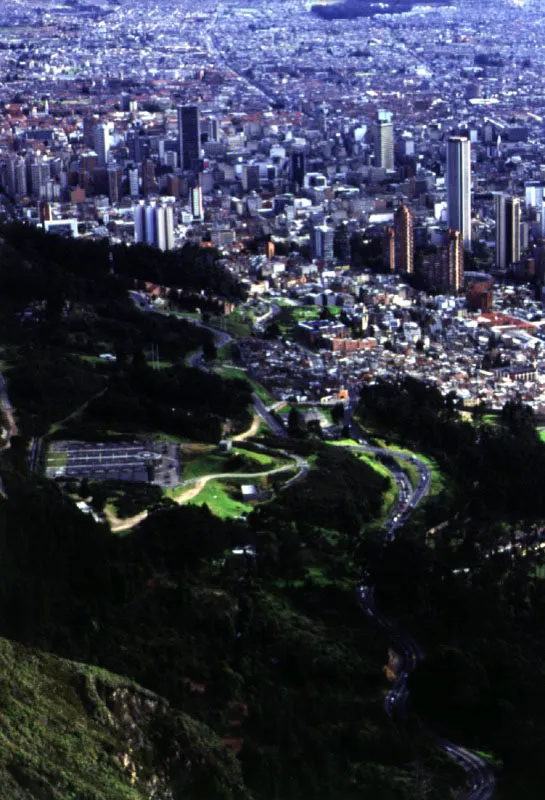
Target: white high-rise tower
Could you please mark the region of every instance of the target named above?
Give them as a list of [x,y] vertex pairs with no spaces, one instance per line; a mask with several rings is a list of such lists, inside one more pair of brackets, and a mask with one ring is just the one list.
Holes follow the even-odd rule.
[[453,136],[448,139],[447,150],[447,216],[449,228],[459,231],[461,235],[464,249],[471,250],[471,187],[470,142],[467,137],[459,136]]

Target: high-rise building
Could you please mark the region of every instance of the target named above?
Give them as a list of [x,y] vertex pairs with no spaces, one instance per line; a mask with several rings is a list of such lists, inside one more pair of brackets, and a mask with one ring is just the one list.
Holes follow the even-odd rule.
[[190,203],[192,216],[195,221],[202,221],[204,218],[202,191],[202,187],[198,184],[190,188]]
[[407,207],[402,202],[394,214],[394,268],[396,272],[412,273],[414,268],[414,216],[412,211]]
[[142,193],[145,197],[156,192],[157,190],[157,184],[155,174],[155,167],[154,162],[150,159],[146,159],[142,165]]
[[141,199],[133,208],[135,231],[135,243],[144,243],[162,250],[171,250],[174,246],[174,212],[172,204],[164,201],[160,203],[153,201],[147,202]]
[[93,127],[93,146],[98,158],[98,167],[105,167],[108,161],[108,157],[110,148],[110,136],[108,126],[106,123],[99,123]]
[[395,232],[393,226],[388,226],[385,231],[382,241],[382,250],[384,266],[393,272],[395,268]]
[[378,110],[375,126],[375,166],[385,169],[387,171],[394,171],[394,133],[391,113],[383,110]]
[[27,195],[28,191],[28,187],[26,165],[24,159],[20,156],[10,155],[7,162],[7,166],[6,183],[9,194],[13,197],[23,197]]
[[29,165],[29,169],[31,193],[34,198],[42,199],[46,199],[46,186],[51,177],[49,164],[49,160],[44,157],[37,157],[32,159]]
[[520,227],[520,200],[499,193],[496,197],[496,265],[498,269],[505,270],[520,259],[521,246]]
[[290,168],[290,179],[299,188],[303,186],[306,167],[306,157],[304,152],[300,151],[295,151],[291,153]]
[[129,193],[131,197],[139,197],[139,175],[137,167],[133,167],[128,169]]
[[198,106],[178,106],[178,113],[179,158],[179,164],[184,171],[190,171],[194,169],[200,158],[201,143],[200,138],[200,115]]
[[111,204],[118,204],[120,201],[122,193],[122,169],[120,165],[114,163],[107,166],[108,187],[108,196]]
[[154,246],[163,251],[173,249],[174,243],[174,226],[173,205],[163,202],[155,207],[155,237]]
[[245,164],[242,168],[242,187],[244,192],[259,191],[260,187],[260,177],[259,166],[255,165],[249,165]]
[[464,280],[464,248],[461,234],[458,230],[450,229],[444,232],[442,244],[431,252],[424,254],[423,259],[423,271],[429,288],[437,290],[456,293],[462,289]]
[[126,144],[128,151],[130,160],[134,161],[139,164],[144,162],[150,155],[151,149],[150,138],[138,130],[131,129],[127,132],[126,139]]
[[90,148],[94,148],[94,128],[98,121],[98,117],[88,114],[83,119],[83,141],[85,145]]
[[544,197],[543,186],[540,181],[531,181],[525,183],[525,202],[526,206],[542,210],[541,209]]
[[324,225],[313,227],[311,242],[311,248],[313,257],[324,261],[331,261],[334,257],[334,229]]
[[470,143],[469,138],[462,136],[453,136],[448,139],[447,148],[447,216],[449,228],[460,231],[464,249],[471,250],[471,186]]

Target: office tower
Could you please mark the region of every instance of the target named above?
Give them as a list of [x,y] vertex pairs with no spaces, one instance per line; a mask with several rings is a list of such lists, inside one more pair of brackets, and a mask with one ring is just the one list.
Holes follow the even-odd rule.
[[32,159],[29,166],[31,195],[35,198],[41,199],[45,198],[45,188],[51,176],[50,174],[49,161],[44,158],[38,157]]
[[171,174],[166,176],[167,180],[167,194],[175,198],[180,196],[181,191],[180,178],[176,175]]
[[108,157],[110,148],[110,136],[108,126],[106,123],[99,123],[93,127],[93,146],[98,158],[98,167],[105,167],[108,161]]
[[131,97],[130,93],[126,92],[122,92],[120,99],[120,110],[123,112],[129,112],[130,110]]
[[135,167],[128,169],[129,193],[131,197],[139,197],[139,176],[138,169]]
[[174,222],[173,209],[172,205],[164,202],[155,206],[155,237],[154,241],[149,243],[161,250],[164,251],[173,249],[174,243]]
[[395,232],[393,226],[388,226],[385,231],[382,243],[383,265],[393,272],[395,269]]
[[156,192],[157,190],[157,184],[155,176],[155,169],[154,162],[150,159],[146,159],[142,165],[142,193],[145,197]]
[[156,212],[156,206],[155,202],[148,202],[144,207],[145,237],[145,242],[150,246],[155,246],[157,239]]
[[201,147],[200,136],[200,119],[198,106],[178,106],[179,161],[181,168],[185,171],[194,170],[200,158],[200,151]]
[[118,204],[120,201],[122,193],[122,168],[117,164],[110,164],[107,169],[108,185],[108,196],[111,204]]
[[313,257],[325,261],[331,261],[334,257],[334,230],[325,225],[314,227],[311,238],[311,248]]
[[396,272],[412,273],[414,266],[414,216],[412,211],[407,207],[402,202],[394,214],[394,268]]
[[382,168],[388,171],[394,171],[394,134],[393,129],[392,116],[390,112],[378,110],[375,126],[375,166]]
[[27,195],[28,191],[28,186],[25,160],[20,156],[10,155],[7,162],[6,181],[6,187],[9,193],[13,197],[23,197]]
[[449,228],[460,231],[464,248],[470,251],[471,247],[471,177],[470,154],[470,143],[468,137],[458,136],[453,136],[448,139],[447,148],[447,216]]
[[345,265],[350,265],[351,261],[351,233],[347,222],[343,222],[336,231],[335,242],[338,259]]
[[520,200],[501,194],[496,196],[496,268],[506,270],[514,263],[520,260],[521,245],[520,226]]
[[430,253],[426,253],[423,257],[423,271],[429,288],[441,291],[458,293],[463,287],[464,277],[464,248],[461,234],[458,230],[450,229],[444,233],[442,244]]
[[201,221],[204,219],[203,203],[202,194],[202,189],[200,185],[196,185],[190,188],[190,198],[191,212],[194,220]]
[[150,156],[151,148],[150,138],[138,130],[130,129],[127,133],[125,141],[129,156],[129,159],[139,164],[144,162]]
[[146,241],[145,212],[145,202],[141,200],[139,203],[133,206],[133,213],[135,233],[135,243],[143,243]]
[[304,182],[306,163],[305,153],[300,151],[295,151],[291,153],[290,166],[290,180],[299,188],[303,186]]
[[174,151],[167,151],[165,154],[164,165],[174,170],[176,170],[178,166],[178,153]]
[[260,179],[259,166],[255,165],[243,165],[242,170],[242,187],[244,192],[259,191],[260,187]]
[[211,141],[218,142],[219,140],[220,131],[218,121],[216,118],[209,118],[207,122],[208,132],[208,140]]
[[162,250],[171,250],[174,246],[174,213],[172,204],[163,201],[159,204],[154,201],[148,202],[142,200],[133,206],[133,213],[135,229],[135,243],[144,243]]
[[525,202],[526,206],[538,209],[542,208],[544,196],[542,183],[538,181],[525,182]]
[[99,119],[93,115],[86,115],[83,120],[83,141],[86,147],[90,148],[94,148],[94,128]]

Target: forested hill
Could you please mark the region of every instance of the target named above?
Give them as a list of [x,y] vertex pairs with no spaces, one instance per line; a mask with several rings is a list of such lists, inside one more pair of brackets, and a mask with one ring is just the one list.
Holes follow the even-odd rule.
[[319,3],[311,6],[311,12],[317,16],[327,20],[340,19],[352,19],[360,17],[368,17],[383,14],[400,14],[409,11],[416,5],[448,5],[447,0],[390,0],[386,2],[376,2],[376,0],[344,0],[344,2],[329,3],[325,4]]
[[[391,726],[383,710],[388,640],[362,616],[353,589],[361,570],[355,557],[362,537],[376,542],[391,482],[366,463],[315,440],[293,444],[313,462],[307,478],[275,496],[278,483],[267,484],[268,501],[244,518],[221,520],[203,506],[180,506],[156,487],[146,520],[123,538],[75,507],[83,488],[68,480],[63,487],[29,471],[28,444],[60,436],[102,441],[103,437],[149,436],[217,443],[228,415],[232,430],[248,428],[251,390],[247,382],[197,370],[184,362],[188,352],[211,343],[211,333],[174,315],[149,313],[137,308],[127,293],[137,279],[181,287],[187,304],[243,295],[237,280],[218,263],[213,251],[189,248],[171,256],[144,248],[108,250],[106,245],[57,239],[21,225],[0,230],[0,353],[21,433],[0,461],[0,473],[10,499],[0,501],[0,667],[4,697],[0,707],[0,796],[9,800],[169,800],[182,797],[192,800],[298,800],[302,797],[351,800],[365,795],[386,800],[410,800],[420,779],[412,764],[430,757],[428,742]],[[163,361],[159,371],[148,364],[150,341],[159,347]],[[232,550],[252,547],[256,558],[235,556]],[[443,798],[445,786],[439,782],[430,798]],[[103,352],[116,354],[113,364],[99,358]],[[95,503],[100,482],[87,490]]]

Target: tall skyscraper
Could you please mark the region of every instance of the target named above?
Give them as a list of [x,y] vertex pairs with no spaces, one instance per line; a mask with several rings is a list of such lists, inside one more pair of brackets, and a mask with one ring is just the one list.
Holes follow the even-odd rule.
[[394,214],[394,268],[396,272],[412,273],[414,268],[414,216],[412,211],[407,207],[402,202]]
[[201,142],[200,141],[200,115],[198,106],[178,106],[178,113],[179,158],[179,164],[183,170],[188,171],[194,169],[200,157]]
[[113,163],[108,166],[107,170],[108,182],[108,193],[109,199],[112,204],[118,204],[122,195],[122,180],[123,172],[121,166],[118,164]]
[[27,171],[25,161],[21,156],[10,154],[7,161],[6,176],[5,180],[9,194],[13,197],[23,197],[27,195],[28,191]]
[[470,142],[467,137],[459,136],[453,136],[448,139],[447,148],[447,216],[449,228],[459,231],[462,238],[463,247],[471,251],[471,177],[470,154]]
[[105,167],[107,163],[110,147],[110,138],[108,126],[106,123],[99,123],[93,127],[93,146],[98,158],[98,167]]
[[324,225],[313,227],[311,239],[311,248],[313,257],[325,261],[331,261],[334,257],[334,229]]
[[146,159],[142,165],[142,193],[145,197],[157,191],[157,184],[155,174],[155,167],[154,162],[150,159]]
[[242,168],[242,187],[244,192],[259,191],[260,187],[260,175],[259,166],[255,165],[249,165],[245,164]]
[[389,171],[394,171],[394,133],[391,113],[380,109],[377,114],[377,119],[375,125],[375,165]]
[[303,186],[306,168],[306,157],[304,152],[295,150],[291,153],[290,166],[290,180],[300,188]]
[[442,245],[436,248],[430,253],[426,253],[423,258],[423,269],[429,288],[449,292],[458,292],[463,288],[464,278],[464,249],[461,235],[458,230],[450,229],[444,232]]
[[191,211],[194,221],[202,221],[204,217],[202,191],[202,187],[198,184],[190,188],[190,199]]
[[521,245],[520,228],[520,200],[499,193],[496,197],[496,265],[498,269],[505,270],[512,264],[520,260]]
[[135,231],[135,243],[144,243],[162,250],[171,250],[174,246],[174,213],[172,204],[164,201],[160,203],[153,201],[148,202],[140,200],[133,208]]

